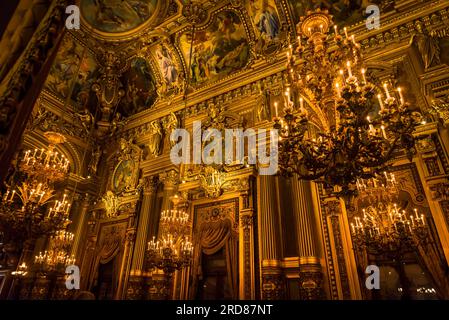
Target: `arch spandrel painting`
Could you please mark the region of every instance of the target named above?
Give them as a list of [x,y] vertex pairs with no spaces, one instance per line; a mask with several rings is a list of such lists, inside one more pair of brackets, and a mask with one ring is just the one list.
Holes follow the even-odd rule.
[[246,0],[245,3],[246,10],[247,10],[253,24],[256,35],[256,51],[266,51],[274,44],[280,40],[281,26],[280,18],[274,0]]
[[125,94],[122,98],[118,108],[119,112],[126,117],[130,116],[149,108],[153,105],[157,98],[156,81],[152,72],[149,62],[145,59],[141,57],[136,57],[131,61],[129,69],[124,74],[121,80],[125,88]]
[[90,88],[98,75],[99,70],[98,65],[93,55],[74,39],[70,36],[65,36],[61,45],[54,63],[46,80],[45,88],[59,98],[66,100],[71,91],[72,81],[76,81],[73,85],[73,90],[71,96],[71,100],[74,105],[82,109],[89,105],[95,105],[95,95]]
[[116,34],[129,32],[145,24],[157,13],[160,3],[158,0],[81,0],[81,13],[86,22],[93,28],[102,33],[109,33]]
[[157,67],[159,68],[160,76],[161,80],[159,84],[159,90],[161,95],[165,95],[171,93],[179,93],[182,88],[182,82],[183,76],[180,71],[182,70],[174,52],[169,48],[167,44],[159,44],[151,48],[151,52],[152,60],[156,62]]
[[[239,16],[234,11],[221,11],[213,17],[211,23],[203,29],[195,30],[190,71],[190,79],[192,85],[197,86],[216,81],[244,68],[248,63],[250,55],[250,48],[246,37],[245,28]],[[190,57],[190,47],[192,40],[192,35],[189,30],[180,36],[179,43],[186,65],[189,65]]]

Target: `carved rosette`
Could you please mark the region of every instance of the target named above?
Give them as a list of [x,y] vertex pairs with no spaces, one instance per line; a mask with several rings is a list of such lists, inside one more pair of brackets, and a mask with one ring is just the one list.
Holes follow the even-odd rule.
[[318,270],[317,271],[314,265],[312,268],[303,267],[302,265],[299,277],[300,296],[302,300],[319,300],[324,298],[324,293],[322,287],[322,283],[323,277],[322,273]]
[[262,276],[262,300],[281,300],[285,298],[285,283],[283,275],[280,273],[264,273]]

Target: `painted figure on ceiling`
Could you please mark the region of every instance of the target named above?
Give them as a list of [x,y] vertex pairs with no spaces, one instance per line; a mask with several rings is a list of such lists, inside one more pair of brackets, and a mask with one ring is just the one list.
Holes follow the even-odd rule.
[[[240,69],[246,65],[249,59],[249,48],[244,27],[238,15],[232,11],[225,11],[219,13],[212,22],[206,29],[195,31],[190,69],[191,69],[191,83],[194,85],[216,80],[233,72]],[[190,45],[192,42],[192,35],[188,33],[184,33],[180,39],[180,45],[184,54],[185,61],[190,61]]]
[[156,56],[158,60],[160,68],[165,80],[167,87],[169,87],[177,81],[178,76],[176,68],[170,55],[165,48],[162,47],[156,51]]

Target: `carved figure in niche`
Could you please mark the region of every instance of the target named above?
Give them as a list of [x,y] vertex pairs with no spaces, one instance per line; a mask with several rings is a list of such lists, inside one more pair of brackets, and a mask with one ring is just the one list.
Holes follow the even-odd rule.
[[106,216],[108,217],[112,217],[117,216],[117,214],[119,203],[119,199],[114,195],[112,191],[107,191],[105,196],[102,199],[103,202],[105,206],[106,212]]
[[148,147],[149,149],[150,154],[156,157],[160,155],[161,149],[162,144],[163,132],[162,126],[159,120],[154,121],[150,123],[150,128],[151,136]]
[[114,117],[111,123],[110,135],[111,137],[115,135],[116,132],[124,127],[127,122],[127,120],[123,118],[119,112],[117,112]]
[[100,146],[96,146],[98,147],[92,151],[92,157],[88,167],[89,173],[93,175],[96,175],[98,166],[102,152]]
[[417,23],[416,26],[418,33],[414,34],[411,39],[411,44],[416,44],[419,51],[422,57],[424,64],[425,70],[435,65],[441,64],[440,53],[439,41],[437,37],[428,34],[428,32],[424,30],[421,23]]
[[86,108],[83,113],[77,113],[75,114],[81,122],[81,123],[83,127],[87,133],[90,133],[91,128],[94,123],[94,117],[90,111]]
[[[177,117],[172,111],[165,119],[164,124],[164,128],[166,132],[168,137],[171,135],[171,132],[179,127],[179,122]],[[170,141],[171,146],[173,147],[175,143]]]
[[260,122],[268,119],[270,115],[269,107],[270,105],[270,93],[268,90],[264,90],[263,84],[262,83],[258,83],[259,94],[260,94],[257,100],[257,121]]

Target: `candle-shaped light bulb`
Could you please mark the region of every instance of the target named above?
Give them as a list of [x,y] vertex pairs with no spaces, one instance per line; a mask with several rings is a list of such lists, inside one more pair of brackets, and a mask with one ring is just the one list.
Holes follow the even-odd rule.
[[365,85],[367,83],[365,74],[366,72],[366,71],[363,67],[361,70],[362,78]]
[[391,97],[389,92],[387,83],[384,83],[383,87],[384,87],[386,93],[387,99]]
[[275,115],[277,119],[278,116],[278,103],[276,102],[274,103],[275,109]]
[[381,128],[382,134],[384,139],[387,139],[385,128],[382,124]]
[[349,77],[352,77],[352,72],[351,65],[350,61],[346,61],[348,62],[346,63],[348,71]]
[[334,25],[334,28],[335,36],[339,35],[338,34],[338,29],[337,25]]
[[343,83],[344,84],[345,84],[345,80],[344,73],[343,69],[341,69],[340,68],[339,73],[342,79]]
[[379,103],[379,104],[381,108],[382,111],[384,109],[384,105],[383,103],[381,94],[379,94],[377,95]]
[[401,106],[402,105],[404,104],[404,100],[401,87],[398,87],[397,90],[399,94]]
[[348,34],[347,29],[348,28],[344,27],[344,31],[346,38],[349,38]]
[[339,83],[336,83],[336,90],[339,98],[341,98],[341,92]]
[[304,100],[301,96],[300,101],[300,109],[303,110],[304,108]]

